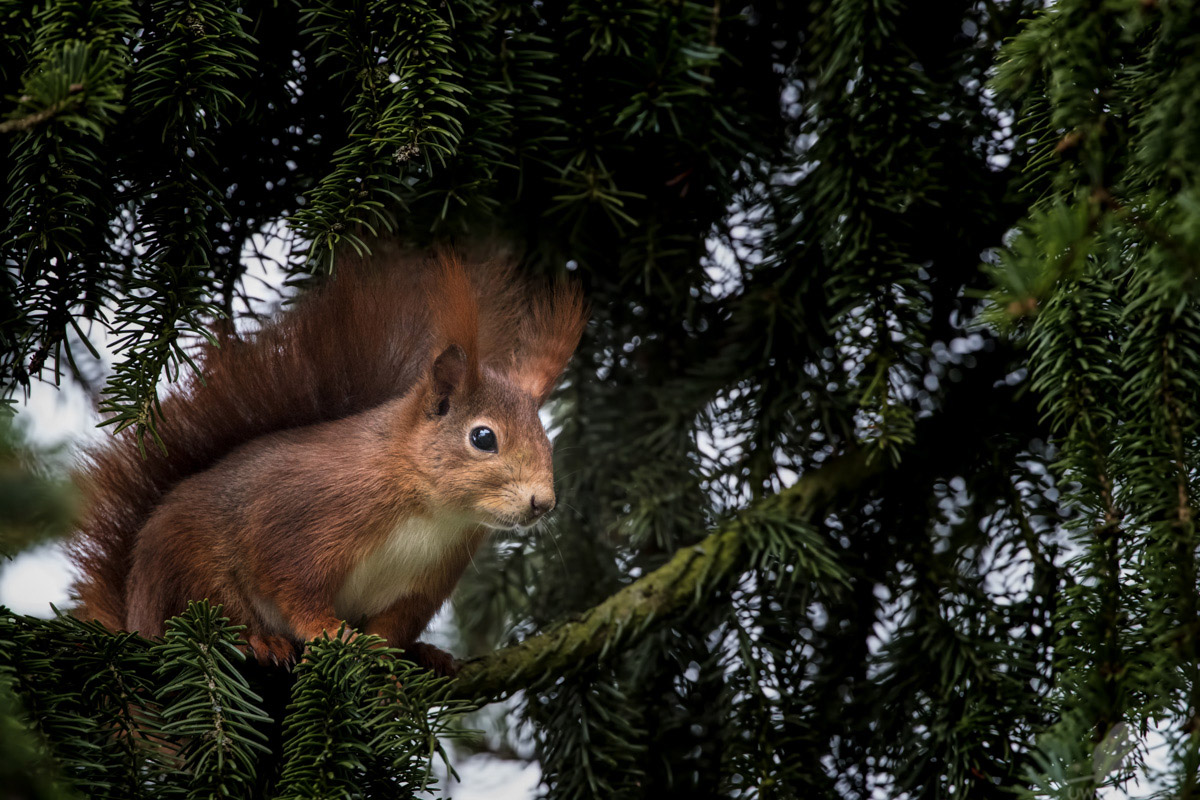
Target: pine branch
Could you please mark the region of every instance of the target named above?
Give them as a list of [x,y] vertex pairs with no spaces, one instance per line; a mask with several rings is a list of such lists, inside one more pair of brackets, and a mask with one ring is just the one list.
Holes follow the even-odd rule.
[[307,204],[290,220],[294,229],[308,241],[311,270],[330,269],[335,248],[341,243],[360,253],[368,252],[361,233],[393,229],[391,201],[401,206],[402,178],[422,168],[427,175],[454,155],[463,133],[462,119],[466,107],[460,98],[465,92],[449,60],[452,50],[451,26],[432,3],[362,2],[353,4],[319,3],[305,9],[301,18],[308,27],[304,31],[321,53],[316,62],[330,61],[337,77],[353,87],[346,141],[333,156],[333,168],[307,195]]
[[237,646],[238,626],[230,626],[219,609],[204,602],[190,603],[186,613],[171,620],[165,636],[151,651],[158,664],[156,700],[162,704],[157,735],[177,746],[181,771],[170,778],[174,784],[187,787],[187,798],[240,796],[255,783],[263,755],[270,752],[264,743],[266,738],[258,726],[271,721],[260,708],[263,699],[253,691],[236,667],[245,657]]
[[415,797],[432,789],[437,780],[432,761],[437,757],[449,768],[442,741],[463,738],[464,732],[453,728],[454,719],[472,709],[462,701],[446,700],[446,682],[415,666],[395,659],[399,652],[382,646],[379,637],[360,636],[347,643],[340,635],[314,640],[296,670],[297,679],[283,729],[283,757],[280,782],[273,796],[285,798]]
[[539,635],[464,664],[452,691],[456,696],[499,699],[518,690],[534,688],[550,678],[565,674],[587,661],[602,658],[643,635],[656,620],[673,616],[693,605],[725,577],[750,565],[750,552],[762,548],[760,523],[767,518],[783,516],[804,524],[861,487],[882,469],[881,459],[870,459],[870,451],[858,450],[832,460],[822,468],[802,476],[794,485],[757,503],[695,545],[679,550],[665,565],[633,583],[575,619]]
[[0,671],[0,750],[6,757],[0,768],[0,778],[10,796],[28,798],[32,800],[58,800],[71,796],[58,784],[57,767],[45,746],[40,742],[26,719],[19,699],[14,692],[11,677]]

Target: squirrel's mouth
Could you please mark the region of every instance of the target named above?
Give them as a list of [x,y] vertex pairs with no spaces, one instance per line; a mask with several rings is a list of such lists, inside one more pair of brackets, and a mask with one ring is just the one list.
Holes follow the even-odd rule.
[[491,518],[482,523],[487,527],[495,530],[526,529],[533,527],[542,519],[543,514],[527,512],[523,514],[491,514]]
[[[493,529],[526,529],[532,527],[550,511],[555,507],[555,499],[552,490],[546,489],[540,491],[523,485],[504,493],[504,500],[498,503],[485,505],[479,509],[485,518],[481,524]],[[525,497],[529,499],[524,503],[514,502],[515,497]]]
[[539,520],[537,518],[505,517],[496,517],[483,523],[486,527],[496,530],[525,529],[533,526]]

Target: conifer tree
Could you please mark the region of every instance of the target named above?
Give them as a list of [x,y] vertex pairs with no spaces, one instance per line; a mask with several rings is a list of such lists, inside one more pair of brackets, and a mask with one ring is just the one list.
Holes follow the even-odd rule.
[[[0,0],[0,79],[4,86],[0,382],[17,401],[30,380],[92,380],[91,335],[115,334],[118,360],[100,395],[105,421],[154,447],[158,387],[193,370],[186,347],[241,309],[250,244],[275,238],[287,271],[302,284],[329,274],[340,252],[366,252],[374,238],[510,248],[528,274],[573,277],[584,284],[594,315],[552,408],[560,508],[538,535],[495,536],[452,600],[460,653],[471,657],[455,680],[438,682],[360,640],[318,642],[293,676],[247,666],[220,611],[198,603],[155,642],[73,621],[0,614],[0,779],[26,796],[412,797],[426,789],[442,741],[481,721],[501,726],[481,745],[538,760],[547,797],[1096,797],[1106,787],[1189,799],[1200,791],[1200,608],[1195,513],[1200,452],[1200,308],[1195,271],[1200,252],[1200,16],[1192,0],[1012,2],[580,0],[280,0]],[[20,515],[5,511],[5,550],[63,522],[58,487],[23,475]]]

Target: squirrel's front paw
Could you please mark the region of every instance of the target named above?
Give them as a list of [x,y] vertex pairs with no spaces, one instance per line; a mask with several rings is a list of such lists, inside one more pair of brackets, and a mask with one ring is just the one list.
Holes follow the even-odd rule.
[[251,634],[248,639],[248,648],[260,664],[264,666],[282,666],[290,668],[295,663],[297,656],[296,644],[291,640],[283,636],[268,634]]
[[432,645],[422,642],[415,642],[404,649],[404,657],[433,672],[440,677],[452,677],[457,674],[459,667],[458,662],[451,654]]

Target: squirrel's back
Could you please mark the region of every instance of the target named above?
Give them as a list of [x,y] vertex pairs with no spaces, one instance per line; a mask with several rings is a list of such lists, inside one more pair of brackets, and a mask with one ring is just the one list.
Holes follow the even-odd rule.
[[266,434],[352,416],[403,394],[421,377],[437,330],[472,325],[487,356],[504,353],[518,335],[515,310],[524,302],[524,291],[506,265],[494,263],[447,269],[451,256],[424,257],[402,254],[380,243],[370,260],[340,263],[337,276],[249,336],[223,335],[219,347],[200,346],[196,359],[204,380],[193,377],[163,401],[157,432],[163,446],[147,441],[144,450],[128,430],[88,452],[76,477],[85,494],[85,511],[70,550],[81,575],[74,589],[81,607],[77,613],[114,629],[124,628],[126,590],[136,536],[165,495],[183,480],[207,470],[238,447]]

